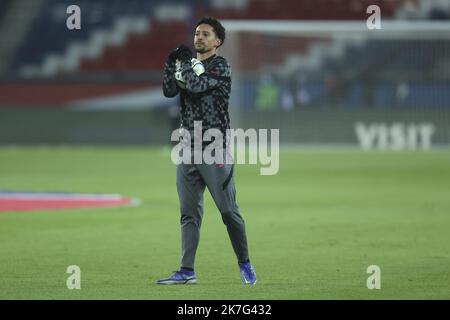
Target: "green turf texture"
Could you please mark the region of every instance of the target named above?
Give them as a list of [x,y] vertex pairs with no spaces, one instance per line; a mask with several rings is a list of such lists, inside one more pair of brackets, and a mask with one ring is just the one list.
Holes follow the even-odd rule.
[[[196,263],[198,284],[191,286],[157,286],[154,281],[169,274],[179,266],[180,251],[179,214],[175,182],[175,166],[171,163],[168,149],[137,147],[26,147],[0,149],[0,189],[23,191],[51,191],[113,193],[140,198],[144,202],[137,207],[67,210],[42,212],[0,213],[0,299],[450,299],[450,150],[423,152],[366,152],[355,150],[323,149],[283,149],[280,156],[280,172],[273,176],[261,176],[256,165],[238,165],[235,170],[238,202],[247,227],[250,255],[258,276],[258,283],[254,287],[242,285],[236,262],[225,228],[209,194],[205,193],[205,213]],[[81,269],[81,290],[69,290],[66,286],[68,265],[78,265]],[[368,265],[378,265],[381,269],[381,290],[369,290],[366,285]]]

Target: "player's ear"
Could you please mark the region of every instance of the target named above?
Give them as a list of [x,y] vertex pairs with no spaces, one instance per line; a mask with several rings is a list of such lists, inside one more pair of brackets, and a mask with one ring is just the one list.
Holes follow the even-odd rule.
[[216,38],[216,47],[219,47],[220,46],[222,41],[220,40],[222,39]]

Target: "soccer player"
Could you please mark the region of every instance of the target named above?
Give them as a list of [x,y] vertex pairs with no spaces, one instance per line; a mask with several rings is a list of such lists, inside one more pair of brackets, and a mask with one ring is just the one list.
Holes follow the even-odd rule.
[[[229,99],[231,90],[231,69],[226,59],[218,55],[216,51],[225,41],[225,29],[219,21],[210,17],[203,17],[197,23],[195,29],[194,43],[197,58],[202,62],[205,72],[199,75],[194,70],[191,63],[192,53],[187,46],[181,45],[170,53],[165,65],[163,85],[163,92],[166,97],[173,97],[180,93],[180,106],[181,128],[194,133],[194,121],[202,121],[202,130],[214,128],[219,130],[226,138],[226,130],[230,128],[230,122],[228,110]],[[177,165],[177,190],[179,198],[181,217],[181,228],[182,252],[180,269],[167,278],[158,280],[157,284],[193,284],[197,282],[194,267],[194,263],[196,252],[199,242],[200,230],[203,214],[203,194],[206,186],[211,194],[226,226],[231,243],[237,258],[243,284],[255,284],[257,280],[254,269],[249,259],[245,225],[236,202],[236,194],[233,173],[233,164],[225,160],[224,163],[202,164],[190,164],[182,163]],[[184,85],[179,85],[175,77],[177,60],[181,62],[180,69]]]

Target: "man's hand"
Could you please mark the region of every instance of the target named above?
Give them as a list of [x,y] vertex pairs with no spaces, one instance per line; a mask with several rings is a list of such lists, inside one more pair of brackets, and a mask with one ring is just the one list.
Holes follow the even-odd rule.
[[191,61],[192,57],[192,52],[186,45],[182,44],[180,46],[171,51],[169,55],[168,56],[167,62],[170,64],[174,64],[178,58],[181,62],[190,61]]
[[167,64],[175,64],[176,60],[178,57],[178,49],[180,48],[174,48],[176,49],[172,50],[168,56],[167,62],[169,63]]
[[183,44],[178,47],[178,59],[182,62],[190,62],[192,58],[192,53],[190,49],[185,45]]

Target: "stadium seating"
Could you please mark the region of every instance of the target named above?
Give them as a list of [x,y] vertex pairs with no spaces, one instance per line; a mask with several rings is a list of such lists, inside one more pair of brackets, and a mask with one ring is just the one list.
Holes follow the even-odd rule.
[[384,16],[388,18],[393,16],[395,9],[398,4],[398,0],[348,0],[344,1],[338,0],[310,0],[306,1],[290,0],[277,1],[269,0],[252,0],[244,10],[240,9],[231,9],[225,10],[208,7],[199,8],[200,15],[207,15],[216,16],[225,19],[232,19],[273,20],[277,19],[286,20],[359,20],[366,16],[366,8],[370,5],[378,5],[382,10]]
[[[107,71],[161,70],[161,60],[167,53],[167,49],[180,41],[186,41],[189,34],[189,25],[191,16],[182,21],[167,20],[162,25],[159,20],[157,9],[160,5],[168,3],[163,1],[131,0],[127,1],[115,0],[80,0],[76,3],[82,8],[82,30],[71,31],[64,27],[66,17],[65,8],[74,2],[67,0],[46,0],[46,4],[36,18],[29,34],[23,45],[17,52],[14,70],[18,70],[24,66],[42,64],[46,55],[58,53],[62,54],[69,44],[78,41],[86,41],[95,30],[111,28],[114,21],[123,16],[142,16],[152,20],[151,29],[144,35],[132,36],[120,47],[105,47],[105,52],[93,61],[85,60],[81,63],[80,72]],[[286,0],[281,7],[280,2],[273,0],[250,0],[243,2],[246,6],[237,8],[224,6],[219,8],[216,1],[203,0],[194,2],[194,18],[204,15],[211,15],[223,19],[284,19],[307,20],[352,20],[366,17],[365,8],[370,4],[377,4],[382,8],[384,17],[392,17],[397,0],[353,0],[349,1],[333,0],[313,0],[306,1]],[[170,5],[176,3],[183,5],[183,1],[171,1]],[[257,59],[249,63],[257,64]],[[156,57],[148,60],[149,56]]]
[[[75,2],[68,0],[46,0],[46,4],[42,6],[41,11],[35,19],[28,35],[19,49],[16,54],[14,69],[18,70],[21,66],[42,63],[46,55],[50,54],[61,53],[67,48],[70,43],[78,41],[86,41],[94,31],[109,28],[113,25],[114,21],[120,17],[127,16],[141,16],[148,17],[151,15],[152,9],[159,1],[133,0],[124,1],[120,0],[79,0]],[[82,28],[75,31],[69,30],[65,27],[67,18],[66,9],[71,4],[77,4],[81,8]]]
[[[74,70],[61,72],[81,75],[99,74],[146,73],[160,74],[167,54],[175,44],[192,42],[192,23],[200,16],[209,15],[224,19],[267,20],[360,20],[367,17],[366,9],[368,5],[375,4],[381,7],[384,19],[394,17],[399,0],[312,0],[308,1],[286,0],[281,3],[275,0],[249,0],[243,1],[219,0],[205,0],[186,3],[182,1],[112,0],[80,0],[76,2],[82,9],[82,30],[72,31],[65,28],[66,17],[65,8],[74,2],[67,0],[45,0],[45,5],[35,19],[28,35],[16,54],[13,71],[17,73],[25,66],[41,66],[49,55],[65,56],[67,48],[74,43],[86,43],[97,31],[111,30],[119,18],[128,17],[143,19],[150,22],[148,29],[138,33],[131,32],[120,44],[106,44],[98,55],[91,57],[82,57]],[[304,87],[312,104],[319,103],[326,91],[325,77],[333,75],[341,84],[341,103],[351,107],[368,103],[377,106],[397,104],[441,106],[448,102],[448,85],[420,81],[431,70],[439,69],[436,65],[449,50],[432,50],[440,44],[436,41],[422,41],[405,39],[400,41],[370,40],[358,45],[346,43],[344,53],[338,57],[323,56],[320,70],[302,71],[308,80]],[[264,35],[247,33],[238,39],[239,54],[242,58],[235,67],[244,73],[257,74],[267,67],[282,68],[290,55],[306,56],[313,45],[332,43],[333,39],[328,37],[299,39],[294,37]],[[242,84],[246,90],[245,105],[254,105],[258,78],[250,79]],[[405,78],[411,80],[408,87],[410,94],[400,102],[396,101],[396,88]],[[350,69],[353,82],[346,87],[345,78]],[[284,90],[282,81],[278,85]],[[283,50],[269,50],[273,47]],[[260,50],[251,50],[257,46]],[[323,74],[322,70],[327,70],[327,74]]]
[[[83,72],[112,71],[132,71],[159,70],[162,68],[168,52],[173,49],[174,43],[181,43],[186,41],[186,31],[189,26],[184,22],[154,22],[151,27],[151,31],[138,35],[131,35],[123,45],[119,47],[107,47],[99,59],[84,59],[79,69]],[[174,35],[170,37],[160,35],[166,35],[168,34]]]

